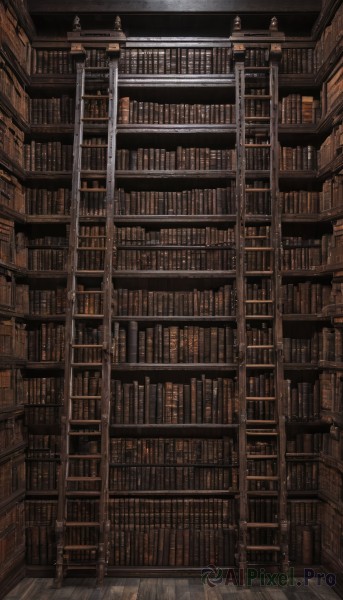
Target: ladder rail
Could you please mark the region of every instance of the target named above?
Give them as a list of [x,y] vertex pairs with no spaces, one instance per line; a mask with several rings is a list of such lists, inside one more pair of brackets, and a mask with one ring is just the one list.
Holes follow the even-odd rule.
[[[98,293],[102,295],[103,305],[101,320],[102,337],[94,343],[83,343],[82,333],[77,328],[78,305],[76,301],[78,287],[84,271],[80,265],[80,259],[85,248],[79,244],[81,227],[80,223],[83,186],[81,185],[84,173],[82,158],[83,147],[99,147],[94,143],[84,144],[85,87],[88,80],[85,53],[81,45],[76,56],[76,95],[72,189],[71,221],[68,260],[65,359],[64,405],[62,421],[61,460],[56,528],[57,537],[56,586],[60,588],[66,571],[80,567],[74,557],[83,551],[90,554],[88,560],[90,568],[96,569],[97,584],[102,585],[109,556],[109,545],[110,523],[108,519],[109,484],[109,430],[111,393],[112,303],[112,285],[114,234],[114,206],[117,108],[118,104],[118,61],[120,50],[118,43],[108,45],[108,81],[101,81],[108,86],[108,120],[107,139],[103,146],[107,148],[106,186],[103,190],[106,210],[105,235],[90,235],[94,238],[106,239],[105,244],[93,246],[103,254],[103,264],[98,270]],[[75,373],[84,373],[84,356],[76,353],[89,350],[98,349],[96,362],[91,361],[99,373],[100,390],[96,394],[84,395],[74,387],[76,381]],[[88,501],[95,497],[95,515],[79,521],[72,517],[72,501],[78,493],[86,514]],[[91,419],[81,408],[81,417],[77,416],[77,403],[93,397],[98,404]],[[73,534],[73,528],[80,532],[80,540],[75,543],[79,538]],[[88,474],[84,474],[81,461],[89,470]],[[90,78],[89,84],[94,86],[94,79]],[[79,472],[74,456],[81,467]],[[87,482],[93,486],[87,488]]]
[[286,482],[287,478],[286,455],[286,436],[283,393],[284,372],[283,359],[283,336],[282,303],[281,253],[282,243],[281,218],[282,212],[281,201],[279,191],[279,156],[278,127],[279,118],[278,97],[278,80],[279,62],[281,58],[281,46],[272,43],[270,53],[270,76],[269,83],[271,95],[270,107],[271,111],[270,131],[271,153],[270,157],[271,163],[271,182],[270,180],[272,209],[271,234],[271,240],[274,247],[274,341],[276,350],[275,361],[275,381],[276,407],[279,432],[278,464],[279,468],[279,489],[278,504],[280,527],[280,538],[282,569],[287,572],[289,565],[287,533],[288,529],[287,516],[287,497]]
[[112,283],[114,236],[114,202],[115,180],[116,134],[118,98],[118,60],[113,52],[109,57],[108,139],[106,189],[106,245],[104,261],[103,300],[104,311],[103,322],[103,354],[102,377],[101,422],[101,496],[99,509],[100,531],[99,556],[98,572],[97,576],[99,585],[102,584],[109,552],[108,541],[110,525],[108,519],[109,467],[109,431],[111,388],[111,379],[112,313]]
[[64,394],[63,411],[61,421],[61,461],[58,485],[58,498],[56,527],[57,541],[56,582],[59,586],[63,577],[63,553],[65,529],[66,493],[65,481],[68,475],[69,431],[69,423],[71,415],[72,375],[72,366],[74,353],[73,344],[75,323],[73,316],[76,286],[77,254],[77,240],[79,228],[81,170],[83,131],[83,120],[84,104],[82,100],[85,84],[85,52],[80,52],[76,58],[76,82],[75,115],[73,154],[74,159],[72,181],[71,224],[70,228],[67,273],[67,299],[65,329],[65,341]]
[[[262,94],[248,93],[246,77],[251,78],[252,67],[245,68],[245,43],[234,43],[233,51],[235,64],[236,98],[236,141],[237,161],[236,184],[237,215],[236,236],[237,258],[237,329],[238,351],[239,402],[240,407],[239,422],[239,568],[244,569],[251,563],[250,552],[272,552],[283,572],[289,568],[288,553],[288,539],[286,475],[286,440],[285,419],[283,415],[283,350],[281,258],[281,211],[279,189],[278,100],[278,64],[281,57],[281,45],[269,42],[268,66],[264,67],[266,83],[251,80],[250,87],[261,84],[270,87]],[[248,154],[254,148],[267,148],[269,152],[268,187],[270,202],[270,216],[266,215],[265,224],[270,233],[253,235],[253,239],[270,239],[267,246],[248,246],[245,241],[250,239],[249,224],[246,220],[247,209],[246,196]],[[272,342],[264,336],[262,342],[247,343],[250,328],[249,321],[252,316],[246,312],[248,287],[255,274],[261,274],[270,281],[272,314],[271,330]],[[250,463],[253,456],[248,450],[249,440],[263,436],[274,437],[276,446],[268,451],[272,457],[275,452],[276,472],[268,477],[258,473]],[[255,144],[253,133],[246,138],[246,130],[249,126],[250,117],[246,115],[246,101],[250,98],[263,99],[269,103],[269,118],[262,117],[267,139]],[[249,498],[254,495],[269,497],[273,494],[276,498],[277,514],[268,527],[251,518]],[[268,370],[273,378],[274,391],[265,398],[263,392],[260,398],[247,389],[250,368],[262,371]],[[272,411],[268,417],[268,412],[251,417],[251,399],[263,401],[267,399]],[[246,257],[253,254],[264,256],[268,250],[271,260],[268,271],[263,266],[263,260],[252,269]],[[259,480],[274,481],[278,488],[258,490],[248,485]],[[272,537],[258,534],[264,529],[275,532]],[[259,355],[267,347],[273,354],[273,360],[269,354]],[[257,352],[255,360],[251,360],[249,352]],[[263,316],[256,316],[261,322],[263,332]],[[263,432],[255,428],[265,425]],[[257,179],[259,170],[266,170],[256,168]]]
[[244,117],[245,107],[244,99],[245,93],[245,78],[244,71],[245,49],[243,45],[234,45],[235,67],[236,95],[235,99],[237,136],[236,150],[237,154],[236,189],[237,211],[236,236],[236,246],[237,258],[236,263],[237,313],[238,374],[239,386],[239,510],[239,568],[246,569],[247,526],[248,515],[247,496],[247,454],[246,431],[247,410],[246,401],[246,335],[245,312],[244,258],[245,236],[245,173],[246,163],[244,147],[245,139],[245,121]]

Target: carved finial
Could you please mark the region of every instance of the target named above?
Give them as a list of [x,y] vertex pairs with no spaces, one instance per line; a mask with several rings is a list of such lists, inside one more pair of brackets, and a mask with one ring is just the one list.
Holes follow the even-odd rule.
[[79,31],[81,30],[81,26],[80,19],[78,16],[75,16],[73,22],[73,31]]
[[237,15],[234,20],[234,31],[240,31],[241,29],[241,18]]
[[119,17],[118,14],[115,18],[114,29],[116,31],[122,31],[122,27],[120,15]]
[[278,21],[276,17],[275,16],[271,18],[269,29],[271,31],[278,31]]

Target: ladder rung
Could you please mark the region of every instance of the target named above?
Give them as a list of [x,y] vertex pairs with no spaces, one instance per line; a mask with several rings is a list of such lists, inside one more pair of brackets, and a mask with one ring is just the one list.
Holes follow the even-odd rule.
[[263,99],[271,99],[271,95],[267,94],[246,94],[245,93],[244,98]]
[[84,148],[106,148],[109,146],[106,144],[87,144],[83,143],[79,145]]
[[273,528],[275,529],[279,527],[278,523],[274,523],[268,522],[270,523],[256,522],[249,522],[251,523],[247,523],[247,527],[250,528]]
[[265,270],[267,271],[261,270],[247,270],[245,273],[245,275],[251,276],[256,275],[266,275],[266,276],[275,274],[273,270]]
[[82,570],[97,569],[97,563],[91,562],[93,563],[85,563],[79,564],[81,563],[76,563],[72,562],[71,564],[70,562],[67,564],[62,565],[68,570],[76,569],[78,570]]
[[263,480],[272,481],[278,481],[280,477],[276,476],[272,476],[262,475],[260,476],[248,475],[246,477],[247,480],[258,481],[265,481]]
[[81,318],[90,319],[99,318],[99,319],[104,317],[104,315],[103,314],[91,313],[76,313],[72,316],[74,316],[74,318]]
[[247,493],[249,496],[264,497],[274,497],[279,495],[279,492],[276,490],[248,490]]
[[82,250],[87,251],[92,251],[96,250],[98,252],[100,251],[105,252],[106,248],[105,246],[77,246],[77,250],[80,251]]
[[263,545],[259,546],[251,545],[252,546],[248,545],[246,547],[247,551],[280,551],[280,546],[276,545]]
[[262,300],[258,299],[256,300],[245,300],[244,302],[247,304],[256,304],[273,303],[273,300],[269,299]]
[[100,72],[107,71],[110,69],[107,67],[85,67],[85,71],[98,71]]
[[75,425],[82,425],[82,424],[86,425],[97,424],[101,424],[101,420],[92,420],[84,419],[86,420],[76,419],[71,419],[70,422],[70,424]]
[[81,455],[79,454],[75,455],[73,454],[69,454],[68,457],[69,459],[76,460],[95,459],[101,459],[102,455],[100,454],[85,454]]
[[86,99],[95,99],[99,100],[104,99],[109,99],[109,95],[107,94],[101,95],[103,94],[85,94],[81,96],[83,97],[81,98]]
[[101,399],[101,395],[74,395],[70,397],[72,400],[77,399]]
[[255,425],[259,424],[264,425],[262,424],[275,425],[277,424],[275,420],[263,419],[259,419],[257,420],[253,419],[249,419],[245,422],[249,425]]
[[271,147],[271,144],[269,143],[263,143],[259,144],[255,143],[245,143],[244,146],[247,147],[255,148],[264,147]]
[[276,399],[276,397],[274,396],[266,397],[268,396],[249,396],[251,397],[246,397],[246,400],[249,401],[261,401],[259,400],[268,401],[275,401]]
[[74,348],[102,348],[103,346],[103,344],[72,344],[70,345]]
[[262,459],[275,459],[279,456],[276,454],[247,454],[247,459],[255,460]]
[[84,117],[80,120],[86,122],[105,122],[109,120],[109,118],[107,117]]
[[99,430],[98,432],[92,431],[82,430],[84,431],[70,431],[69,434],[71,436],[88,436],[86,437],[93,436],[101,436],[101,432]]
[[252,251],[250,252],[257,251],[272,251],[273,249],[273,247],[265,246],[267,247],[260,246],[262,247],[251,247],[247,246],[243,248],[245,249],[243,250],[248,251]]
[[245,116],[245,119],[251,121],[269,121],[270,119],[270,117],[268,116],[258,116],[260,117],[252,116]]
[[267,345],[248,345],[247,348],[250,349],[270,349],[274,348],[274,345],[270,345],[271,344]]
[[100,522],[67,522],[65,523],[66,527],[84,527],[82,526],[89,527],[96,527],[100,526]]
[[274,368],[275,366],[276,365],[271,363],[261,364],[262,363],[255,364],[253,363],[249,364],[251,363],[245,365],[247,366],[245,367],[250,368]]
[[246,431],[246,435],[253,436],[277,436],[278,434],[279,433],[274,430],[269,431],[267,430],[263,430],[259,429],[261,430],[248,430]]
[[86,545],[88,544],[83,545],[79,544],[80,545],[68,545],[64,546],[64,550],[97,550],[99,546],[95,545]]
[[71,364],[71,366],[76,368],[77,367],[101,367],[102,365],[102,363],[86,362],[75,362]]
[[83,476],[68,476],[66,479],[66,481],[77,482],[97,481],[101,481],[101,477],[87,476],[89,477]]
[[81,491],[69,490],[71,491],[66,490],[65,494],[70,497],[78,496],[83,497],[83,496],[87,498],[88,497],[92,496],[93,497],[99,497],[100,495],[100,491],[92,491],[94,490],[89,491],[79,490]]
[[245,189],[246,194],[247,193],[258,192],[270,192],[271,190],[271,188],[249,188],[251,187]]

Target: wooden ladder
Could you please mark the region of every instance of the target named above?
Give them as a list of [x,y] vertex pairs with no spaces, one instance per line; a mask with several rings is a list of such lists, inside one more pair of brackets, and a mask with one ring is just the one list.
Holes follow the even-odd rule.
[[[272,42],[270,30],[264,39],[259,34],[257,43],[251,43],[251,35],[233,44],[236,90],[237,164],[236,188],[237,192],[237,279],[240,423],[239,436],[240,517],[239,528],[239,565],[244,571],[249,566],[288,571],[288,537],[285,452],[286,448],[285,420],[283,414],[283,361],[280,258],[281,246],[281,214],[278,189],[278,66],[281,55],[281,44]],[[256,47],[259,65],[251,65]]]
[[[94,571],[98,585],[102,585],[109,553],[108,482],[110,392],[111,380],[111,326],[112,270],[114,235],[114,194],[119,44],[108,44],[107,49],[107,65],[103,67],[88,67],[83,44],[72,44],[72,53],[76,61],[76,100],[73,157],[71,220],[67,272],[67,295],[64,400],[61,437],[61,462],[59,478],[56,530],[57,540],[56,586],[60,587],[67,572],[73,570]],[[94,207],[94,196],[101,207]]]

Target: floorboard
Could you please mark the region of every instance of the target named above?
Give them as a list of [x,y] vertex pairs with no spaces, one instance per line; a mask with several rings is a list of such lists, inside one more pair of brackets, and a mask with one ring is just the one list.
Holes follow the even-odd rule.
[[54,589],[53,579],[29,578],[23,579],[3,600],[337,600],[340,595],[336,595],[333,589],[323,583],[319,587],[316,581],[311,581],[308,587],[299,586],[280,588],[265,587],[261,588],[256,587],[248,589],[235,587],[232,583],[227,585],[223,582],[213,587],[203,585],[200,578],[106,578],[102,588],[97,588],[93,578],[66,578],[61,589]]

